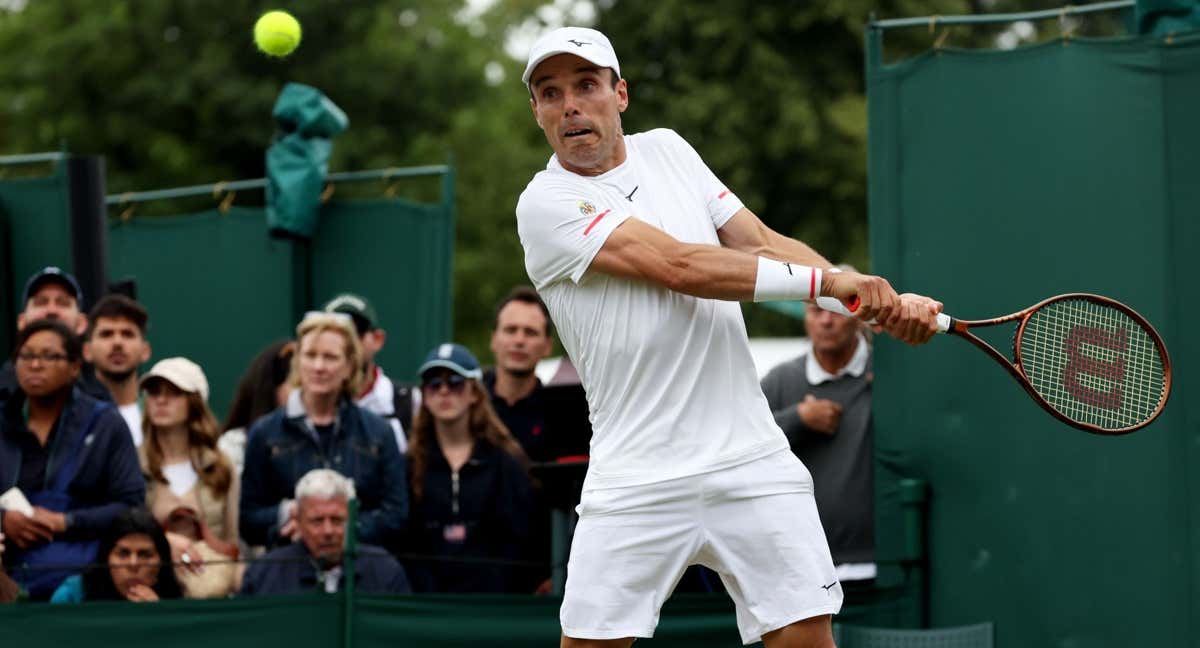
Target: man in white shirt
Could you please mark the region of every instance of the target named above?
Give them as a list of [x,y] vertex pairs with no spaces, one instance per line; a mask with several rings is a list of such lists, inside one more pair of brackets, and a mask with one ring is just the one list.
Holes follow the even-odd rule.
[[933,335],[940,303],[915,295],[898,296],[885,279],[850,272],[828,273],[831,264],[807,245],[772,232],[716,178],[688,143],[668,129],[624,136],[619,115],[628,107],[629,93],[610,42],[592,29],[562,28],[543,36],[533,47],[522,79],[530,92],[533,115],[556,153],[520,196],[516,212],[527,272],[551,313],[565,349],[575,363],[588,397],[594,434],[560,617],[564,646],[630,645],[635,637],[651,637],[662,604],[689,563],[717,570],[734,600],[743,641],[763,640],[770,646],[833,647],[830,616],[840,610],[842,596],[814,504],[811,476],[789,450],[759,388],[738,301],[830,297],[858,302],[857,314],[909,343],[923,343]]
[[386,331],[379,326],[377,312],[367,299],[355,294],[343,293],[330,300],[323,309],[327,312],[336,312],[350,315],[353,320],[363,348],[365,384],[356,401],[357,405],[384,418],[392,428],[401,453],[405,454],[407,447],[406,424],[411,423],[411,413],[415,410],[411,400],[420,392],[405,386],[397,387],[375,361],[376,354],[382,350],[387,338]]
[[146,338],[148,314],[138,302],[124,295],[110,293],[97,302],[88,315],[90,325],[86,335],[83,353],[84,359],[94,365],[96,377],[112,396],[131,433],[135,446],[140,447],[143,439],[142,419],[143,414],[139,396],[139,367],[151,358],[151,347]]

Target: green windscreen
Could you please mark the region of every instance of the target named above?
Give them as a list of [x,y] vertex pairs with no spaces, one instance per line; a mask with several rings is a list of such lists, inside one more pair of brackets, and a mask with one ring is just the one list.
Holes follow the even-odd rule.
[[[1074,39],[1009,51],[942,50],[886,66],[879,62],[877,34],[869,33],[868,79],[871,266],[901,290],[927,293],[943,301],[949,314],[964,319],[985,319],[1013,312],[1058,293],[1085,292],[1106,295],[1132,306],[1163,335],[1175,369],[1173,393],[1164,414],[1147,428],[1126,436],[1094,436],[1066,426],[1036,406],[1004,370],[969,345],[947,335],[915,350],[885,339],[876,343],[875,396],[879,547],[885,565],[904,554],[899,479],[913,477],[929,482],[927,592],[911,592],[925,598],[933,627],[995,620],[998,646],[1193,646],[1200,643],[1197,565],[1200,543],[1195,502],[1200,451],[1200,391],[1188,368],[1200,359],[1200,347],[1186,331],[1199,314],[1193,283],[1200,270],[1200,119],[1200,34],[1164,38]],[[1013,344],[1008,337],[988,340],[1004,351]]]

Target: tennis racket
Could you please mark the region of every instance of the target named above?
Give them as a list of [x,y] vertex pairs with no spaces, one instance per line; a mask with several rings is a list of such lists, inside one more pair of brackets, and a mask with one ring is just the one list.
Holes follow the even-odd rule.
[[[1151,423],[1163,411],[1171,389],[1171,366],[1165,345],[1157,332],[1143,317],[1124,304],[1105,297],[1082,293],[1054,296],[1010,315],[984,320],[961,320],[939,313],[938,326],[941,331],[967,340],[1003,366],[1041,407],[1066,424],[1095,434],[1114,435],[1130,433]],[[1015,322],[1011,358],[972,333],[971,329],[999,326]],[[834,298],[820,296],[816,301],[819,307],[851,316],[853,309]]]

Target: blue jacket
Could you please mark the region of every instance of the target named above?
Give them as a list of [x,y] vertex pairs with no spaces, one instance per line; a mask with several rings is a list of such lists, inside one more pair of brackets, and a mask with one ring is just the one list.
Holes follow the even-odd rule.
[[365,543],[388,546],[402,530],[408,515],[406,464],[398,448],[393,430],[385,420],[346,400],[339,404],[332,450],[328,457],[322,450],[316,432],[310,428],[299,397],[299,390],[294,390],[288,404],[254,423],[249,430],[242,477],[239,522],[241,536],[248,544],[272,546],[279,541],[279,505],[284,500],[293,498],[296,483],[310,470],[329,467],[354,480],[359,505],[358,537]]
[[[318,582],[318,565],[302,542],[296,542],[267,553],[248,568],[243,579],[241,595],[250,596],[289,594],[305,592],[324,591]],[[404,569],[393,557],[381,548],[368,545],[360,545],[355,563],[356,591],[366,594],[407,594],[411,591]],[[339,592],[344,586],[344,575],[339,581]]]
[[[123,419],[114,407],[106,405],[92,424],[91,440],[84,440],[74,479],[70,483],[68,491],[76,505],[69,513],[69,527],[62,540],[87,540],[99,538],[116,517],[130,507],[144,505],[145,487],[132,437]],[[77,436],[97,401],[76,387],[59,418],[47,465],[47,481],[52,480],[63,463],[67,452],[76,447]],[[19,393],[4,406],[0,422],[0,493],[16,485],[22,460],[20,447],[13,432],[24,425],[21,412],[25,397]],[[16,564],[16,557],[5,555],[6,561]]]

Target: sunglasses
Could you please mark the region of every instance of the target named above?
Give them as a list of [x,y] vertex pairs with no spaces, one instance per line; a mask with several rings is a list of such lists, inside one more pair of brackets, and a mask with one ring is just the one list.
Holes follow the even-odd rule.
[[467,379],[459,374],[451,374],[447,376],[438,376],[427,378],[422,381],[422,388],[424,391],[435,392],[440,391],[443,386],[453,393],[458,393],[462,392],[466,385]]

